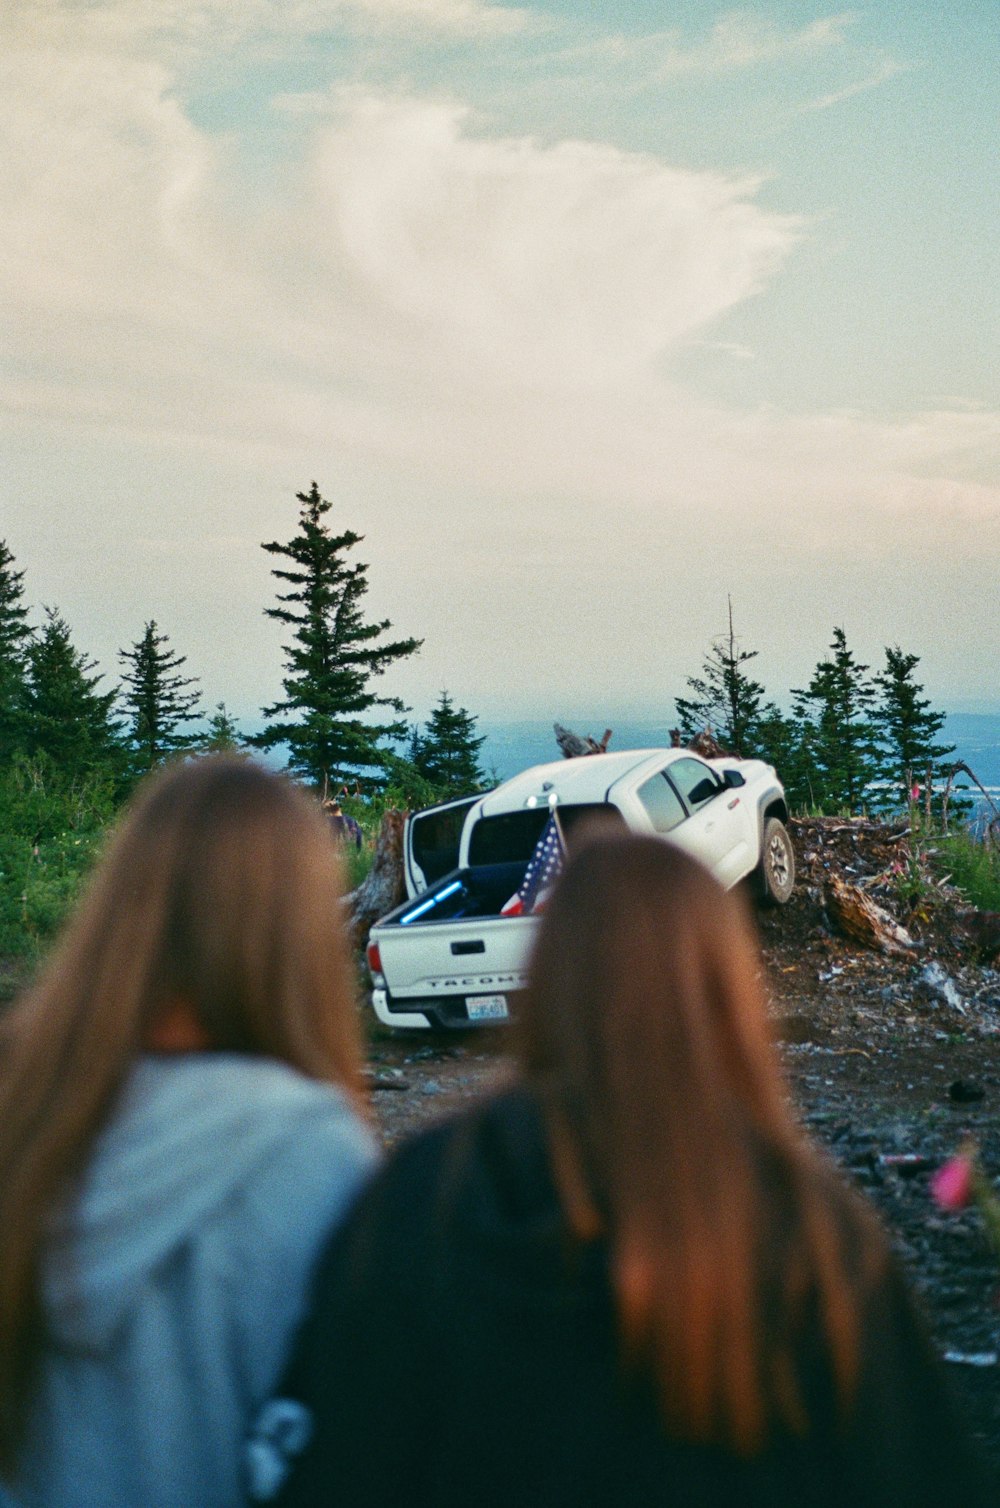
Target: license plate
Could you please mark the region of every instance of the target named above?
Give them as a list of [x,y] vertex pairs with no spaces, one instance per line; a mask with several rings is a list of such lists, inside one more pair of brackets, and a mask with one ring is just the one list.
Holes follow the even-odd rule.
[[506,997],[502,995],[490,995],[486,996],[466,998],[468,1020],[475,1021],[506,1019],[509,1015]]

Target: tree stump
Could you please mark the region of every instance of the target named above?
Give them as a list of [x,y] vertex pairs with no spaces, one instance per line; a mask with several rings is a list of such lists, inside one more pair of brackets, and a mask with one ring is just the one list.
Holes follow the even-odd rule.
[[556,722],[553,726],[557,744],[565,758],[582,757],[606,752],[612,733],[612,729],[606,729],[600,742],[589,736],[583,738]]
[[406,812],[392,809],[385,812],[377,839],[371,869],[361,885],[345,897],[347,931],[350,942],[358,951],[365,947],[371,926],[405,899],[405,885],[403,839]]
[[843,934],[867,946],[891,955],[908,957],[912,955],[915,945],[909,934],[889,913],[879,906],[860,888],[850,884],[835,874],[831,874],[825,886],[824,897],[827,911],[832,921]]

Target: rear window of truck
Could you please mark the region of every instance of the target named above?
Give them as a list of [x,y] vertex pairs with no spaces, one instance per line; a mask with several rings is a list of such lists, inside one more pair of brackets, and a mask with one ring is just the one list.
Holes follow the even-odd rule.
[[[517,862],[527,864],[550,816],[550,807],[540,806],[478,819],[471,832],[468,860],[470,867]],[[618,809],[605,803],[576,804],[555,807],[567,842],[577,824],[587,818],[624,822]]]

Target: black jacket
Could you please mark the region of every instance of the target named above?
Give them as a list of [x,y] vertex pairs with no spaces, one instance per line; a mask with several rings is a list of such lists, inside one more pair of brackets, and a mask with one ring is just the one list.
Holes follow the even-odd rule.
[[[301,1334],[280,1394],[311,1414],[311,1439],[277,1499],[282,1508],[388,1504],[456,1508],[660,1505],[880,1505],[973,1505],[987,1500],[937,1364],[894,1264],[866,1310],[863,1371],[856,1410],[848,1428],[839,1427],[829,1390],[812,1394],[813,1429],[804,1440],[783,1436],[752,1461],[669,1437],[647,1381],[627,1378],[620,1365],[605,1249],[568,1239],[551,1177],[540,1116],[529,1093],[516,1089],[404,1146],[376,1179],[331,1245],[317,1275],[313,1311]],[[804,1342],[822,1360],[818,1332]]]

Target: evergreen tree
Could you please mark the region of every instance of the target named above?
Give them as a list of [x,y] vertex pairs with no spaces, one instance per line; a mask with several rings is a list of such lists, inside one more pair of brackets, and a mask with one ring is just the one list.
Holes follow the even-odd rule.
[[[733,627],[732,607],[730,599],[728,633],[714,640],[704,661],[702,677],[687,677],[690,696],[675,700],[682,736],[687,740],[709,727],[726,750],[741,757],[752,757],[761,752],[760,723],[765,714],[763,703],[764,687],[747,674],[743,667],[759,653],[741,649]],[[766,710],[768,715],[777,711],[769,706]]]
[[123,753],[119,729],[112,715],[116,692],[100,692],[96,689],[103,676],[90,674],[95,664],[73,647],[69,627],[54,609],[46,609],[46,623],[29,645],[26,696],[26,744],[29,754],[49,759],[58,777],[68,784],[81,777],[101,772],[120,773]]
[[204,736],[199,742],[199,748],[208,753],[246,753],[246,746],[236,722],[228,712],[224,702],[219,702],[209,721],[208,727]]
[[0,764],[6,765],[25,744],[25,705],[28,669],[28,652],[31,635],[27,622],[27,610],[23,603],[23,571],[14,570],[14,557],[5,540],[0,540]]
[[474,793],[484,787],[485,775],[479,764],[479,753],[486,736],[476,734],[476,719],[464,708],[456,708],[447,692],[442,690],[439,702],[432,712],[423,735],[418,737],[415,728],[411,746],[411,758],[418,772],[439,792],[442,799]]
[[811,770],[812,804],[823,811],[859,811],[871,783],[882,772],[874,716],[877,689],[867,675],[868,666],[858,662],[847,645],[844,629],[835,627],[830,659],[819,662],[807,689],[793,691],[796,710],[802,721],[802,750]]
[[885,670],[874,678],[879,692],[878,712],[880,736],[885,748],[885,772],[905,804],[910,798],[910,790],[914,781],[923,782],[929,772],[936,775],[942,761],[955,750],[955,746],[936,742],[945,720],[945,714],[931,709],[930,701],[922,695],[924,688],[914,680],[914,671],[919,662],[919,656],[904,653],[898,646],[885,648]]
[[768,702],[762,709],[757,731],[759,755],[775,768],[782,782],[790,809],[795,812],[807,811],[816,805],[810,759],[811,757],[801,720],[783,715],[775,704]]
[[167,635],[158,633],[155,620],[149,620],[141,638],[128,649],[119,650],[119,657],[123,664],[121,699],[127,720],[126,730],[132,774],[138,777],[157,767],[174,754],[193,745],[196,737],[183,726],[197,716],[198,691],[190,689],[198,686],[198,679],[180,676],[177,672],[187,658],[171,652]]
[[[267,615],[292,628],[291,641],[285,645],[284,698],[262,711],[270,726],[253,740],[258,747],[269,748],[282,744],[289,748],[289,767],[321,789],[325,779],[332,789],[347,777],[366,776],[377,784],[384,783],[388,754],[382,742],[406,737],[405,707],[398,698],[375,695],[370,684],[395,662],[416,652],[422,642],[413,638],[379,643],[392,624],[387,620],[367,623],[360,606],[368,587],[366,563],[349,564],[346,556],[364,538],[350,529],[333,536],[323,519],[332,505],[319,494],[315,481],[309,493],[296,494],[301,506],[298,531],[286,544],[275,541],[263,544],[264,550],[289,562],[290,568],[273,568],[272,574],[290,589],[277,594],[281,606],[265,609]],[[382,707],[400,716],[388,722],[375,720],[373,714]]]

